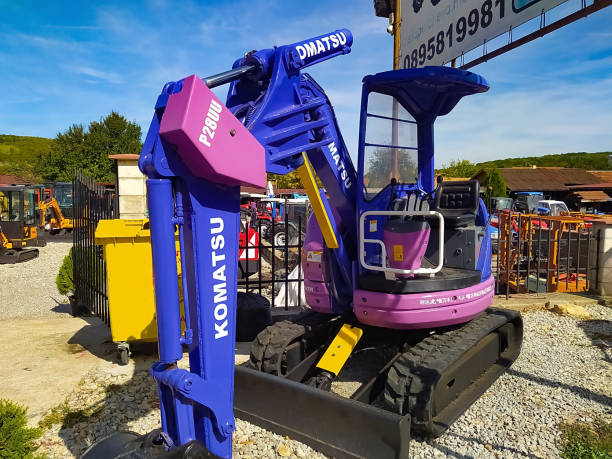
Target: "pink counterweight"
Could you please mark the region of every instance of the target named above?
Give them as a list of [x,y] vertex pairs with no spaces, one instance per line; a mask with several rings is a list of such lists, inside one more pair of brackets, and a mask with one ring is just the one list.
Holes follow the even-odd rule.
[[492,304],[494,293],[494,279],[491,275],[487,280],[470,287],[456,290],[427,293],[403,294],[399,295],[356,289],[354,293],[354,311],[359,321],[365,324],[381,327],[399,329],[419,329],[445,326],[467,322]]

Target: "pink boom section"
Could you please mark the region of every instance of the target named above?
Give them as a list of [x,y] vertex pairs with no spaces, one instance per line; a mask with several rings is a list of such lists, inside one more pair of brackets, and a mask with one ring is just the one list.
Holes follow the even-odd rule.
[[216,182],[231,185],[250,185],[260,187],[266,187],[265,160],[265,149],[230,111],[195,74],[183,79],[183,87],[180,92],[170,95],[160,126],[160,137],[174,146],[193,175]]
[[325,259],[326,255],[324,245],[323,237],[316,219],[311,217],[308,222],[307,230],[302,253],[302,266],[304,273],[304,285],[306,301],[309,306],[315,311],[323,313],[332,313],[331,298],[327,285],[329,278],[325,268]]
[[479,313],[491,305],[494,294],[494,278],[491,277],[485,281],[473,286],[463,289],[437,292],[429,294],[391,294],[362,290],[354,290],[354,311],[359,321],[368,325],[397,329],[416,329],[431,328],[452,325],[469,321]]

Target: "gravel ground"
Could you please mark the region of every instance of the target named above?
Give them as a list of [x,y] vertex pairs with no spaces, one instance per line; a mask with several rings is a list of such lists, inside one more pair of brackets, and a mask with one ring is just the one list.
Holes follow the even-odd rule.
[[583,321],[543,311],[524,313],[525,336],[521,354],[509,371],[497,380],[489,390],[466,411],[443,436],[433,441],[411,441],[411,456],[417,458],[444,457],[494,457],[499,458],[532,457],[544,458],[559,457],[559,422],[571,420],[591,421],[594,417],[601,416],[612,421],[612,353],[609,348],[612,337],[612,310],[608,307],[596,305],[587,308],[594,320]]
[[34,317],[55,316],[59,313],[68,313],[70,309],[68,305],[68,297],[58,294],[55,279],[64,257],[68,254],[72,244],[71,242],[50,242],[44,247],[39,247],[39,256],[35,259],[20,263],[0,265],[0,320],[5,319]]
[[[558,457],[559,423],[568,420],[591,420],[597,416],[612,418],[612,353],[609,348],[612,335],[612,309],[594,304],[587,308],[594,320],[585,321],[541,311],[524,313],[525,337],[522,353],[512,368],[497,381],[443,436],[434,441],[413,440],[410,445],[412,458],[440,457],[489,457],[493,458],[528,457]],[[127,367],[108,365],[87,377],[68,399],[71,411],[84,410],[72,426],[55,425],[43,435],[40,451],[52,457],[66,457],[80,454],[87,445],[119,429],[127,429],[143,433],[158,427],[160,422],[156,389],[148,373],[151,360],[141,359]],[[282,457],[314,458],[325,457],[300,443],[271,433],[238,419],[234,442],[234,456],[238,458]]]
[[[130,363],[129,367],[106,366],[88,375],[78,387],[67,399],[69,409],[72,414],[70,424],[64,426],[57,424],[45,432],[40,441],[41,448],[37,452],[47,454],[49,458],[78,457],[92,443],[118,430],[128,430],[145,434],[161,425],[157,388],[148,373],[153,360],[145,358]],[[237,419],[237,428],[234,434],[234,457],[246,459],[282,457],[301,458],[325,458],[325,456],[300,443],[262,429],[247,422]],[[186,359],[179,363],[180,367],[186,367]]]

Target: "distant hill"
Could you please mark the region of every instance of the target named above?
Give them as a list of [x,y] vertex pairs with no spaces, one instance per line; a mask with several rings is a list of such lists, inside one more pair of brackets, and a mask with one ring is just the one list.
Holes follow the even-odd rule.
[[577,153],[570,153],[502,159],[477,163],[475,164],[467,160],[451,160],[449,164],[444,164],[442,168],[436,169],[436,173],[448,177],[471,177],[483,169],[489,169],[519,167],[529,167],[533,166],[544,167],[555,167],[578,168],[588,170],[612,170],[612,166],[607,159],[612,153],[612,152],[602,152],[592,153],[581,152]]
[[609,163],[608,158],[612,152],[603,152],[593,153],[579,152],[575,153],[554,154],[535,157],[509,158],[478,163],[476,165],[478,169],[487,168],[530,167],[528,166],[551,167],[558,167],[579,168],[589,170],[612,170],[612,166]]
[[40,155],[48,154],[55,139],[25,136],[5,135],[0,134],[0,173],[8,173],[20,176],[30,177],[35,175],[34,168]]
[[[531,166],[548,167],[559,167],[580,168],[588,170],[612,170],[612,165],[609,164],[608,158],[612,152],[600,152],[594,153],[579,152],[559,154],[501,159],[473,164],[466,161],[451,161],[451,165],[435,171],[449,177],[465,177],[474,175],[481,169],[515,167],[527,167]],[[29,178],[36,175],[34,168],[40,155],[48,154],[55,139],[38,137],[7,135],[0,134],[0,174],[12,174]],[[462,167],[453,167],[453,163],[460,163]]]

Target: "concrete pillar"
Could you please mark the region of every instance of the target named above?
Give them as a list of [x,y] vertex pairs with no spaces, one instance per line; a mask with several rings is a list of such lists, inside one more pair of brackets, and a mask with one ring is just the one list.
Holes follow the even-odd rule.
[[[598,266],[598,269],[593,269],[589,271],[589,281],[591,291],[603,296],[608,296],[612,295],[612,222],[599,221],[594,221],[592,228],[593,234],[595,238],[591,245],[590,253],[591,265],[594,268]],[[599,232],[600,238],[598,245],[596,238]]]
[[148,218],[146,195],[146,177],[139,171],[138,164],[139,155],[135,154],[118,154],[116,155],[110,155],[109,158],[117,160],[117,167],[118,185],[119,211],[121,219],[143,219]]

